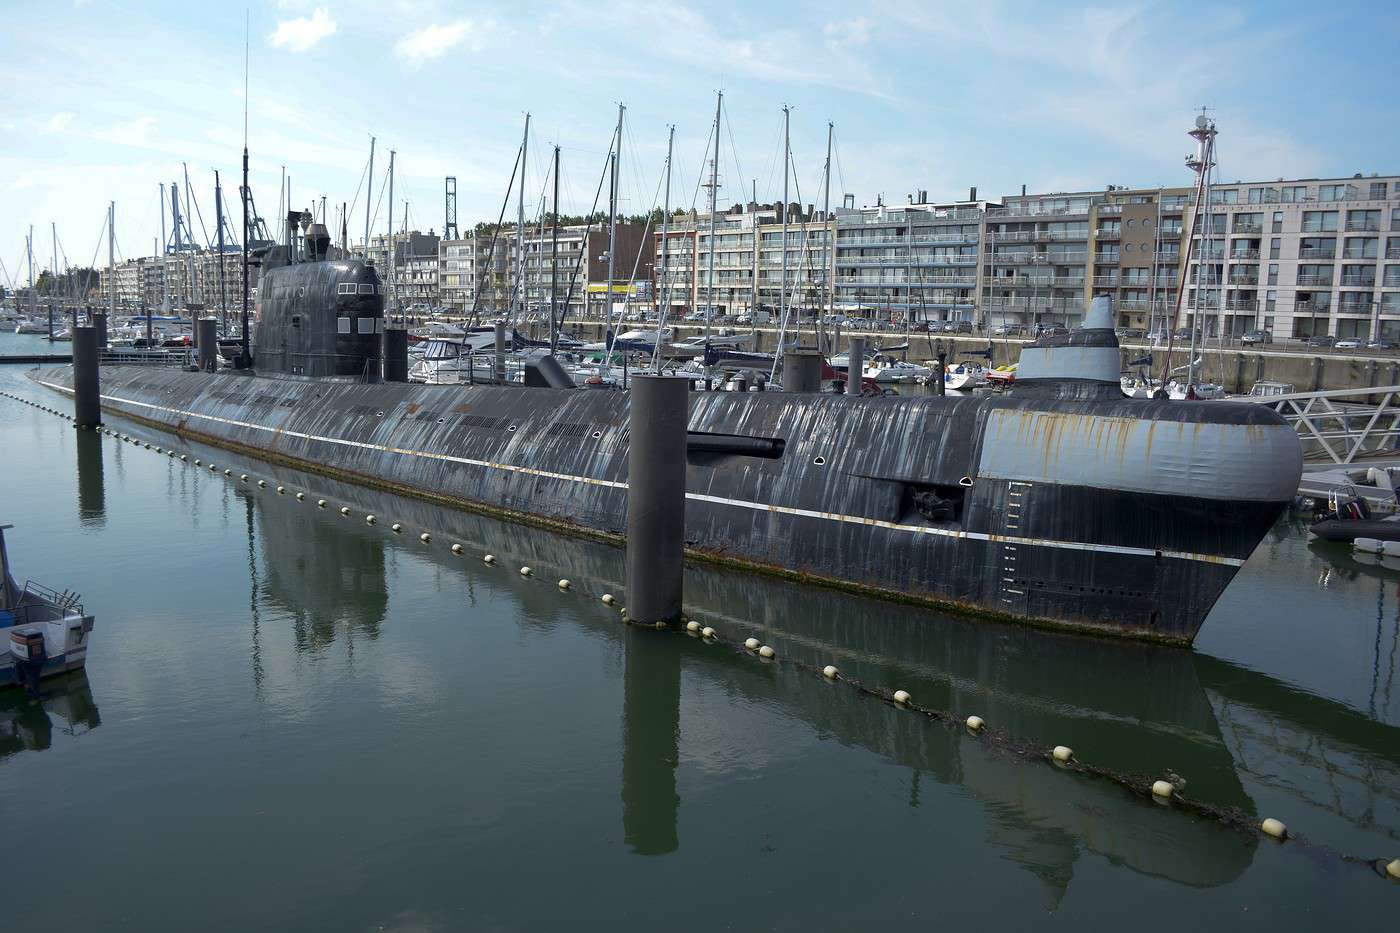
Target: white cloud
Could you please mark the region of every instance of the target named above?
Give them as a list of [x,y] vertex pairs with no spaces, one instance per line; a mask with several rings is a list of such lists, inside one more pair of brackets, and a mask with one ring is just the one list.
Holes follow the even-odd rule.
[[298,53],[307,51],[337,31],[337,24],[330,16],[328,8],[317,6],[310,17],[300,17],[279,21],[276,28],[269,38],[270,43],[276,47],[283,47]]
[[482,26],[468,19],[461,19],[447,24],[434,24],[404,35],[395,44],[394,48],[397,55],[415,65],[439,58],[452,48],[471,38],[470,48],[474,51],[479,51]]
[[45,125],[41,131],[47,134],[53,134],[65,132],[71,124],[76,115],[71,112],[59,112],[54,114]]
[[870,21],[862,16],[849,20],[827,22],[823,27],[823,33],[829,42],[838,46],[859,46],[867,44],[870,38]]
[[155,118],[149,115],[144,115],[127,122],[115,125],[108,129],[94,132],[93,136],[100,140],[135,147],[150,147],[153,137],[152,131],[156,123]]

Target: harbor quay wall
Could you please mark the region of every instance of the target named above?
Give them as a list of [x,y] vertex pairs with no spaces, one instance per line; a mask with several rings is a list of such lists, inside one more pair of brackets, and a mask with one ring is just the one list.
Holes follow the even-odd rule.
[[[1400,356],[1385,353],[1291,350],[1250,347],[1209,348],[1201,354],[1203,379],[1220,383],[1231,393],[1246,394],[1257,381],[1290,383],[1300,392],[1356,389],[1400,384]],[[951,335],[910,334],[907,359],[916,362],[935,359],[939,352],[946,352],[950,364],[977,352],[980,361],[990,342],[993,366],[1016,363],[1025,340]],[[1166,350],[1131,341],[1121,348],[1124,370],[1133,369],[1126,364],[1150,352],[1153,359],[1151,374],[1160,377]],[[904,343],[904,333],[873,331],[842,331],[841,340],[843,350],[849,336],[865,336],[868,347],[891,346]],[[752,333],[756,336],[750,347],[758,352],[770,352],[777,344],[777,328],[767,327],[755,329],[729,329],[737,333]],[[568,330],[582,339],[603,340],[607,329],[598,322],[566,322]],[[677,340],[703,335],[703,326],[675,325]],[[1187,347],[1173,347],[1172,367],[1184,366],[1187,361]],[[811,329],[803,330],[804,345],[812,345]],[[538,329],[543,337],[543,325],[531,325],[532,332]]]

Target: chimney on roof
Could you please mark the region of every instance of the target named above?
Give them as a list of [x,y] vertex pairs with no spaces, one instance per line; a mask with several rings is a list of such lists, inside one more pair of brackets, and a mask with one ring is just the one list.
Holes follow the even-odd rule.
[[927,189],[920,189],[919,194],[919,202],[922,204],[927,204],[928,200]]
[[1024,184],[1022,184],[1021,189],[1021,196],[1025,198],[1027,191],[1027,186]]
[[975,202],[977,199],[977,190],[976,186],[971,186],[968,200],[971,202]]

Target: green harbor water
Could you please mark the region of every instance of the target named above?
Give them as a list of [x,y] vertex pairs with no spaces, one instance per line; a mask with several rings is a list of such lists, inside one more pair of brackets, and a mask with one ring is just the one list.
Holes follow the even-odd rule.
[[[733,639],[754,635],[779,652],[776,664],[678,633],[628,629],[597,594],[621,591],[622,551],[407,500],[177,441],[188,463],[93,433],[9,398],[0,398],[0,512],[17,578],[79,591],[97,621],[85,674],[47,681],[37,701],[12,688],[0,694],[0,776],[10,928],[17,930],[671,930],[1026,929],[1037,923],[1081,930],[1372,929],[1393,925],[1400,889],[1366,860],[1400,858],[1400,566],[1356,562],[1346,549],[1309,544],[1300,518],[1282,521],[1242,571],[1189,651],[1059,635],[940,614],[713,568],[687,568],[688,611]],[[844,674],[986,722],[1029,747],[1071,746],[1081,760],[1150,779],[1171,770],[1187,780],[1186,795],[1260,819],[1272,815],[1308,838],[1282,844],[1137,797],[1110,782],[1060,770],[815,675],[786,660],[837,665]],[[0,388],[69,411],[71,403],[0,366]],[[46,352],[47,340],[0,335],[0,352]],[[165,447],[173,437],[111,418],[112,427]]]

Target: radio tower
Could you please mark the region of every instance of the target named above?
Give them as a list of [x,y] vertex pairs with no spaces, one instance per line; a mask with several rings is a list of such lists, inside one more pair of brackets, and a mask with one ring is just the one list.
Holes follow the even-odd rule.
[[445,221],[443,231],[443,240],[454,240],[459,239],[457,219],[457,203],[456,180],[455,176],[447,176],[445,180]]

